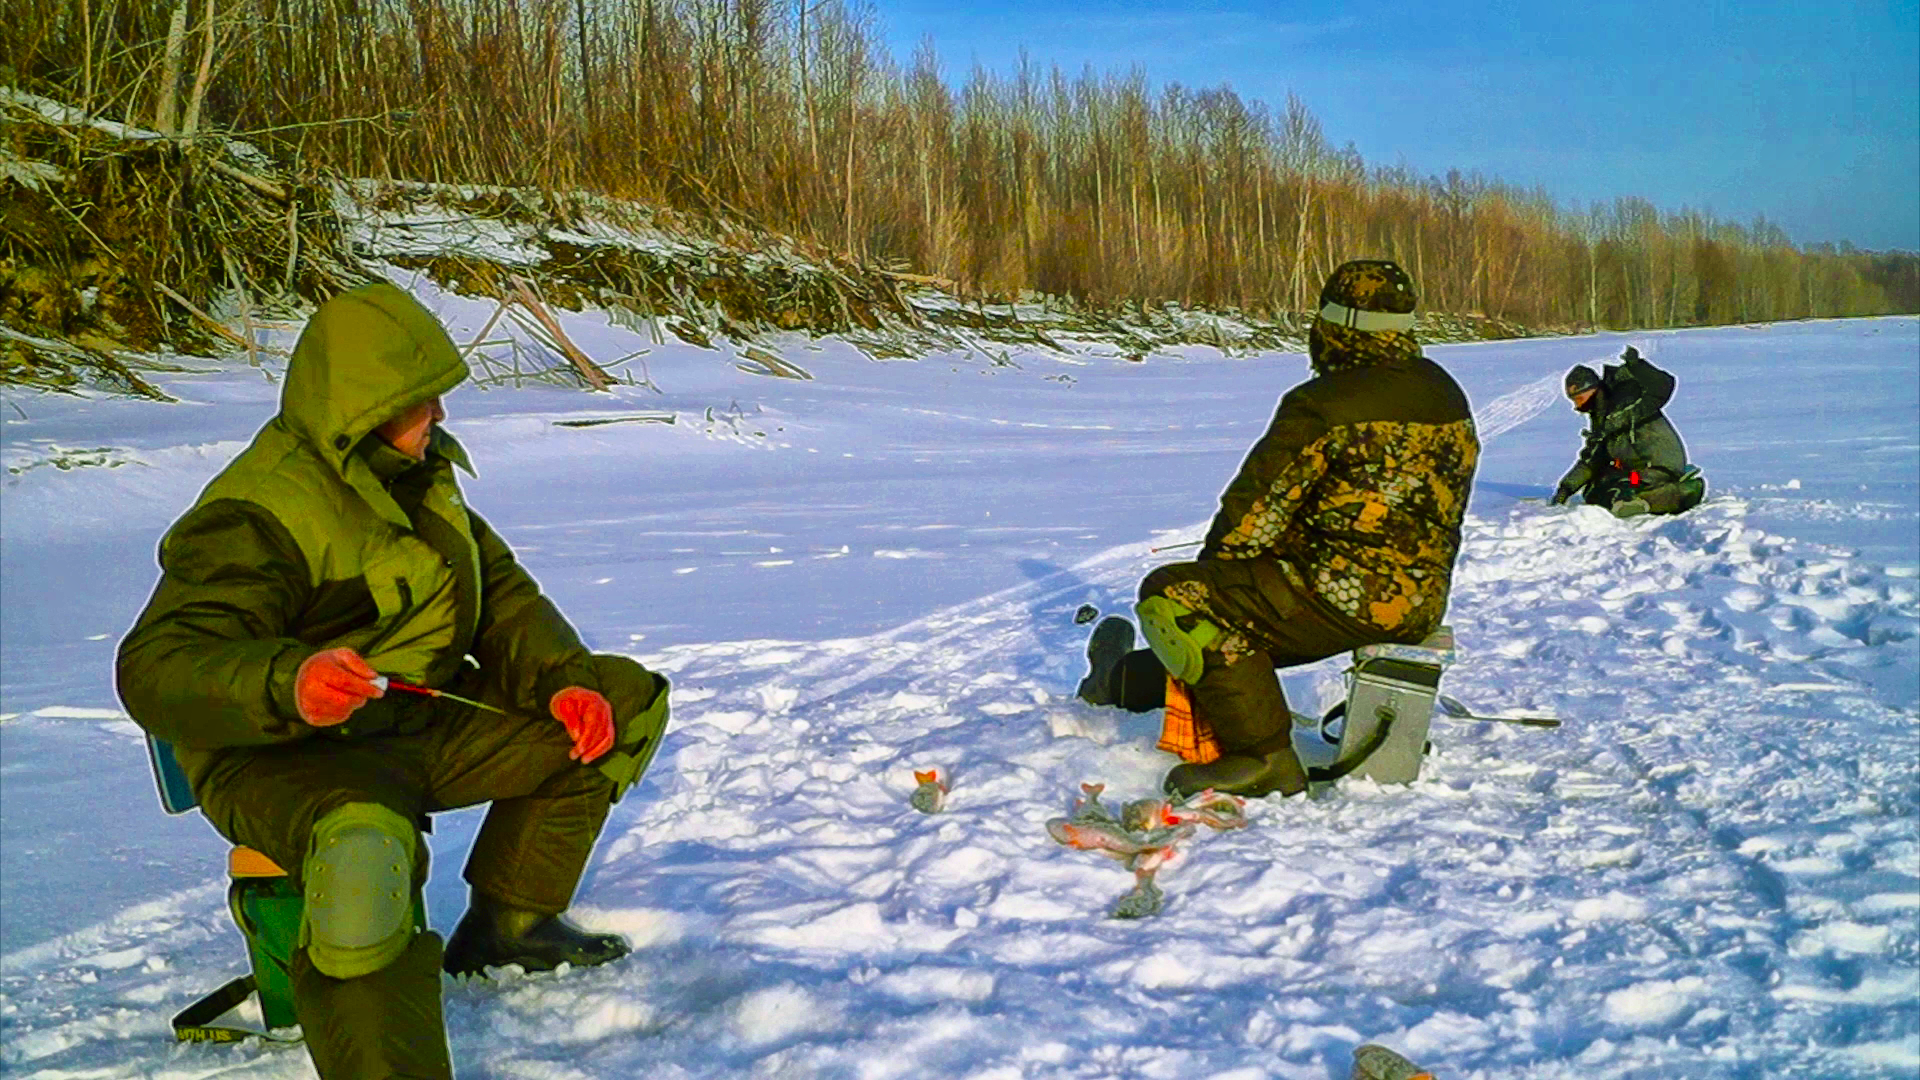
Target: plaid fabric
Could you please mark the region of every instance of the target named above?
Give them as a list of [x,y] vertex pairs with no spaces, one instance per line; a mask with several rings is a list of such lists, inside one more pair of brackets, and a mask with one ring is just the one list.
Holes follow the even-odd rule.
[[1222,755],[1219,744],[1210,725],[1203,719],[1196,716],[1192,707],[1191,696],[1185,683],[1169,675],[1167,679],[1166,701],[1162,732],[1157,745],[1158,749],[1176,754],[1188,763],[1203,764],[1217,760]]

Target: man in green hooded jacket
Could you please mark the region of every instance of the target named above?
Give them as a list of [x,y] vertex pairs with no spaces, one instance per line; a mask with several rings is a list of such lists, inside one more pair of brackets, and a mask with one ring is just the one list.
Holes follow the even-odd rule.
[[[306,899],[292,970],[294,1007],[319,1074],[338,1079],[451,1076],[440,998],[441,970],[468,975],[513,963],[530,971],[602,963],[627,953],[624,939],[581,931],[562,918],[612,803],[638,778],[656,750],[667,721],[667,682],[626,657],[593,654],[488,524],[465,505],[453,469],[473,471],[461,446],[441,427],[442,399],[469,371],[440,323],[404,291],[382,283],[357,287],[324,303],[304,330],[288,366],[279,412],[162,539],[160,583],[118,652],[117,687],[131,717],[172,746],[208,819],[227,840],[258,850],[291,873]],[[447,943],[414,927],[412,896],[428,875],[423,830],[431,812],[491,802],[466,863],[471,904]],[[460,695],[486,708],[399,690],[394,682]]]

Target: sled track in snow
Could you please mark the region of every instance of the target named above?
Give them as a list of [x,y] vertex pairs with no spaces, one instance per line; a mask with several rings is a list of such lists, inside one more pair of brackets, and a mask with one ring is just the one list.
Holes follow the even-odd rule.
[[1561,398],[1561,376],[1549,375],[1498,398],[1474,412],[1474,424],[1482,445],[1515,428],[1550,408]]

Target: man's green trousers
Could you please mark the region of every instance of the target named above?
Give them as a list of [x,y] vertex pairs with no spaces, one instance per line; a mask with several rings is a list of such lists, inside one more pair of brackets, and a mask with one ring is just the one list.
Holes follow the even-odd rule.
[[[376,803],[423,827],[430,813],[491,802],[472,847],[463,876],[474,890],[518,908],[556,914],[567,909],[613,800],[614,783],[598,769],[569,759],[571,742],[562,724],[545,714],[505,716],[439,700],[422,700],[417,730],[359,738],[315,737],[295,743],[225,750],[204,777],[196,792],[207,818],[228,841],[254,848],[297,875],[304,864],[316,820],[349,803]],[[334,979],[314,969],[304,948],[296,950],[293,967],[294,1006],[317,1070],[327,1080],[451,1077],[451,1068],[441,1009],[441,939],[425,931],[389,966],[358,978]],[[638,715],[652,703],[661,683],[624,656],[595,655],[595,677],[619,720]],[[503,707],[502,694],[477,674],[472,683],[448,688]],[[416,832],[415,885],[425,884],[427,846]],[[640,755],[649,760],[663,732],[651,731]]]

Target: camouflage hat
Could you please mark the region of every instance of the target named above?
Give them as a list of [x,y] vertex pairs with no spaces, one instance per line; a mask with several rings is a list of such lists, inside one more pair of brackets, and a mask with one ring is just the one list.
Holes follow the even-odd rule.
[[1592,369],[1584,365],[1575,365],[1566,374],[1564,382],[1565,393],[1570,397],[1587,390],[1599,387],[1602,381],[1599,375]]
[[1417,298],[1410,276],[1396,263],[1385,260],[1354,260],[1341,265],[1330,275],[1321,292],[1319,317],[1339,327],[1370,333],[1407,332],[1412,329]]

